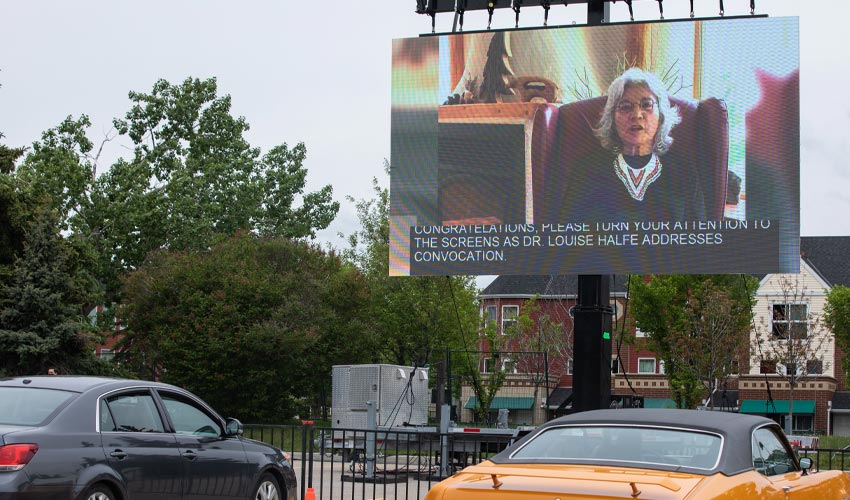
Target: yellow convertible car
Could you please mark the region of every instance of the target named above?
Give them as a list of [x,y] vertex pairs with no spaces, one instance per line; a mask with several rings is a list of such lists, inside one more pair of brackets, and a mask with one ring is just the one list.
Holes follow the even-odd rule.
[[505,450],[478,465],[468,467],[433,487],[426,496],[426,500],[529,499],[533,500],[604,499],[850,499],[850,475],[840,471],[812,472],[811,458],[798,459],[781,429],[774,421],[761,417],[732,413],[680,410],[621,409],[582,412],[553,420],[541,426]]

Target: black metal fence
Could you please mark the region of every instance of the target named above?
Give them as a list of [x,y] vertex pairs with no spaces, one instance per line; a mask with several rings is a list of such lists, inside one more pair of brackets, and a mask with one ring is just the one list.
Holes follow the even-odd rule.
[[507,429],[441,433],[431,428],[411,428],[407,430],[377,430],[317,428],[311,425],[297,426],[271,425],[245,425],[245,436],[272,444],[290,454],[299,484],[299,499],[304,500],[309,488],[317,500],[381,498],[388,499],[421,499],[433,485],[464,467],[478,463],[501,451],[518,439],[516,433]]
[[[305,500],[309,489],[316,500],[394,499],[403,500],[422,499],[431,487],[444,478],[469,465],[477,464],[504,449],[520,437],[513,431],[505,429],[483,429],[479,432],[455,432],[441,433],[432,428],[411,428],[407,430],[377,430],[316,428],[312,425],[245,425],[245,436],[272,444],[290,454],[298,481],[299,500]],[[850,472],[850,449],[799,449],[799,456],[812,458],[814,470],[844,470]]]

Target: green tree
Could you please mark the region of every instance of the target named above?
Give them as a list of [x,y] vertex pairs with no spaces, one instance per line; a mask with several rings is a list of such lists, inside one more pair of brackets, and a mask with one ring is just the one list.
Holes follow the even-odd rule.
[[118,314],[124,326],[119,358],[143,377],[158,377],[196,392],[222,412],[252,422],[279,422],[296,414],[306,416],[313,397],[321,390],[322,374],[330,374],[332,365],[369,361],[376,343],[363,317],[368,293],[361,273],[334,255],[305,242],[281,238],[266,238],[240,232],[205,251],[161,251],[153,254],[148,262],[125,278],[124,302]]
[[725,275],[664,275],[666,276],[633,277],[629,284],[630,312],[637,328],[648,334],[648,347],[658,353],[665,362],[665,372],[678,407],[692,408],[699,404],[700,400],[717,388],[718,381],[732,373],[735,361],[746,343],[752,317],[752,298],[757,286],[755,279],[749,276]]
[[[846,353],[850,353],[850,288],[843,285],[837,285],[832,288],[828,292],[822,318],[826,327],[833,333],[836,342],[842,349]],[[850,380],[850,356],[844,356],[842,360],[842,366],[847,380]]]
[[[84,240],[71,233],[64,236],[60,232],[69,227],[62,206],[71,206],[74,190],[59,186],[65,181],[72,185],[73,172],[63,163],[57,170],[41,172],[25,163],[18,165],[26,150],[0,145],[0,354],[0,373],[11,375],[45,373],[48,366],[64,373],[88,374],[118,374],[117,368],[94,358],[92,342],[100,338],[95,328],[84,314],[90,305],[101,300],[101,291],[92,272],[96,258]],[[44,138],[52,137],[54,145],[68,137],[67,131],[74,126],[70,119],[63,123],[63,131],[56,130],[45,133]],[[63,203],[54,203],[55,198],[67,201]]]
[[44,132],[40,141],[34,142],[30,151],[16,172],[17,179],[31,191],[32,196],[43,201],[57,214],[59,225],[62,230],[75,229],[79,235],[79,215],[90,206],[89,198],[93,189],[95,174],[94,158],[90,155],[94,145],[86,135],[86,130],[91,124],[86,114],[77,119],[69,115],[59,125]]
[[59,235],[56,217],[52,212],[44,210],[31,215],[35,217],[25,229],[22,252],[13,265],[10,279],[0,289],[0,350],[3,354],[0,372],[6,375],[45,373],[50,366],[61,372],[91,373],[94,367],[91,344],[93,331],[80,306],[95,301],[97,289],[91,276],[86,270],[88,266],[87,257],[74,244]]
[[[504,384],[506,378],[505,353],[510,347],[509,341],[510,337],[500,333],[498,325],[485,319],[478,332],[476,350],[466,349],[455,356],[458,360],[458,371],[464,383],[470,386],[475,396],[476,404],[474,408],[478,421],[488,424],[492,424],[491,408],[495,397]],[[487,360],[489,360],[489,368],[484,370]]]
[[[447,383],[458,389],[461,383],[472,385],[485,401],[489,401],[484,395],[485,385],[480,379],[478,356],[472,354],[479,349],[479,318],[477,304],[477,289],[473,277],[463,276],[440,277],[432,276],[389,276],[390,245],[389,236],[389,191],[373,178],[374,199],[356,201],[349,196],[349,201],[354,202],[361,226],[359,230],[347,236],[349,247],[343,251],[344,257],[359,268],[366,276],[369,292],[368,315],[370,319],[370,327],[381,340],[375,354],[375,361],[409,366],[442,365],[446,360],[443,353],[448,351],[453,372]],[[383,168],[388,175],[391,167],[386,161]]]
[[23,249],[25,226],[26,222],[31,219],[27,201],[13,173],[16,161],[23,155],[23,150],[10,148],[0,144],[0,286],[8,282],[15,259],[20,255]]
[[[373,179],[374,199],[355,201],[361,229],[348,236],[349,248],[343,251],[345,258],[356,265],[366,276],[370,293],[369,308],[372,328],[382,340],[378,357],[380,361],[396,364],[422,366],[433,361],[436,354],[442,354],[448,346],[451,350],[476,349],[478,320],[477,301],[477,289],[471,276],[444,277],[422,276],[389,277],[389,194],[386,188],[381,187],[377,179]],[[389,173],[389,164],[385,162],[385,171]]]
[[339,203],[332,200],[332,188],[328,185],[314,192],[305,192],[307,171],[303,167],[307,147],[278,145],[263,154],[243,137],[250,127],[244,118],[231,115],[231,97],[218,95],[216,79],[187,79],[179,84],[157,80],[150,93],[130,92],[131,108],[122,119],[113,120],[118,133],[132,140],[134,149],[132,159],[119,159],[100,175],[97,171],[99,152],[94,155],[94,145],[86,134],[91,122],[85,115],[77,119],[68,116],[60,125],[45,132],[26,157],[16,176],[38,194],[46,197],[64,225],[97,250],[100,260],[97,273],[110,299],[120,287],[119,276],[142,265],[149,252],[165,248],[179,251],[205,248],[239,230],[249,230],[261,235],[314,238],[317,230],[325,229],[338,213]]
[[[557,383],[557,377],[551,378],[549,373],[555,361],[561,359],[565,367],[573,358],[573,330],[543,311],[538,301],[539,297],[535,296],[524,303],[517,320],[516,326],[507,332],[510,348],[517,353],[511,355],[513,365],[519,373],[525,374],[534,386],[534,400],[537,402],[541,386],[548,390],[551,383]],[[544,363],[547,359],[549,364]]]

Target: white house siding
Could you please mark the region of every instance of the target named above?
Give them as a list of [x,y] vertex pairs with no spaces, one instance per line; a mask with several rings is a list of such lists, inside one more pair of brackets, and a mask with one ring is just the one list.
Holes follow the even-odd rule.
[[[801,302],[807,303],[809,308],[810,329],[809,334],[822,337],[827,335],[828,339],[823,345],[818,353],[823,362],[823,375],[835,377],[835,344],[831,332],[824,327],[822,319],[819,326],[816,325],[825,305],[828,285],[801,259],[800,274],[777,274],[767,275],[762,281],[757,292],[754,319],[755,330],[751,335],[751,339],[755,341],[756,331],[764,331],[771,328],[772,310],[772,304],[786,302],[790,303]],[[760,369],[759,351],[753,348],[750,366],[750,374],[758,374]],[[783,278],[787,284],[783,286]]]

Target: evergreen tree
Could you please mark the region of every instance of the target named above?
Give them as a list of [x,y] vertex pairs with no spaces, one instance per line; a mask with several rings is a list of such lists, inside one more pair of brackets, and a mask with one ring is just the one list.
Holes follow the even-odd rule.
[[26,232],[22,255],[15,262],[9,282],[0,289],[0,350],[3,354],[0,370],[6,375],[17,375],[45,373],[50,366],[61,372],[73,372],[91,363],[89,330],[79,305],[92,299],[92,282],[83,269],[80,257],[72,246],[58,234],[56,218],[48,212],[39,212]]
[[509,61],[510,56],[509,39],[505,32],[494,33],[488,48],[487,57],[483,71],[482,83],[479,90],[481,101],[487,103],[501,102],[503,95],[512,95],[514,91],[507,86],[513,73]]

